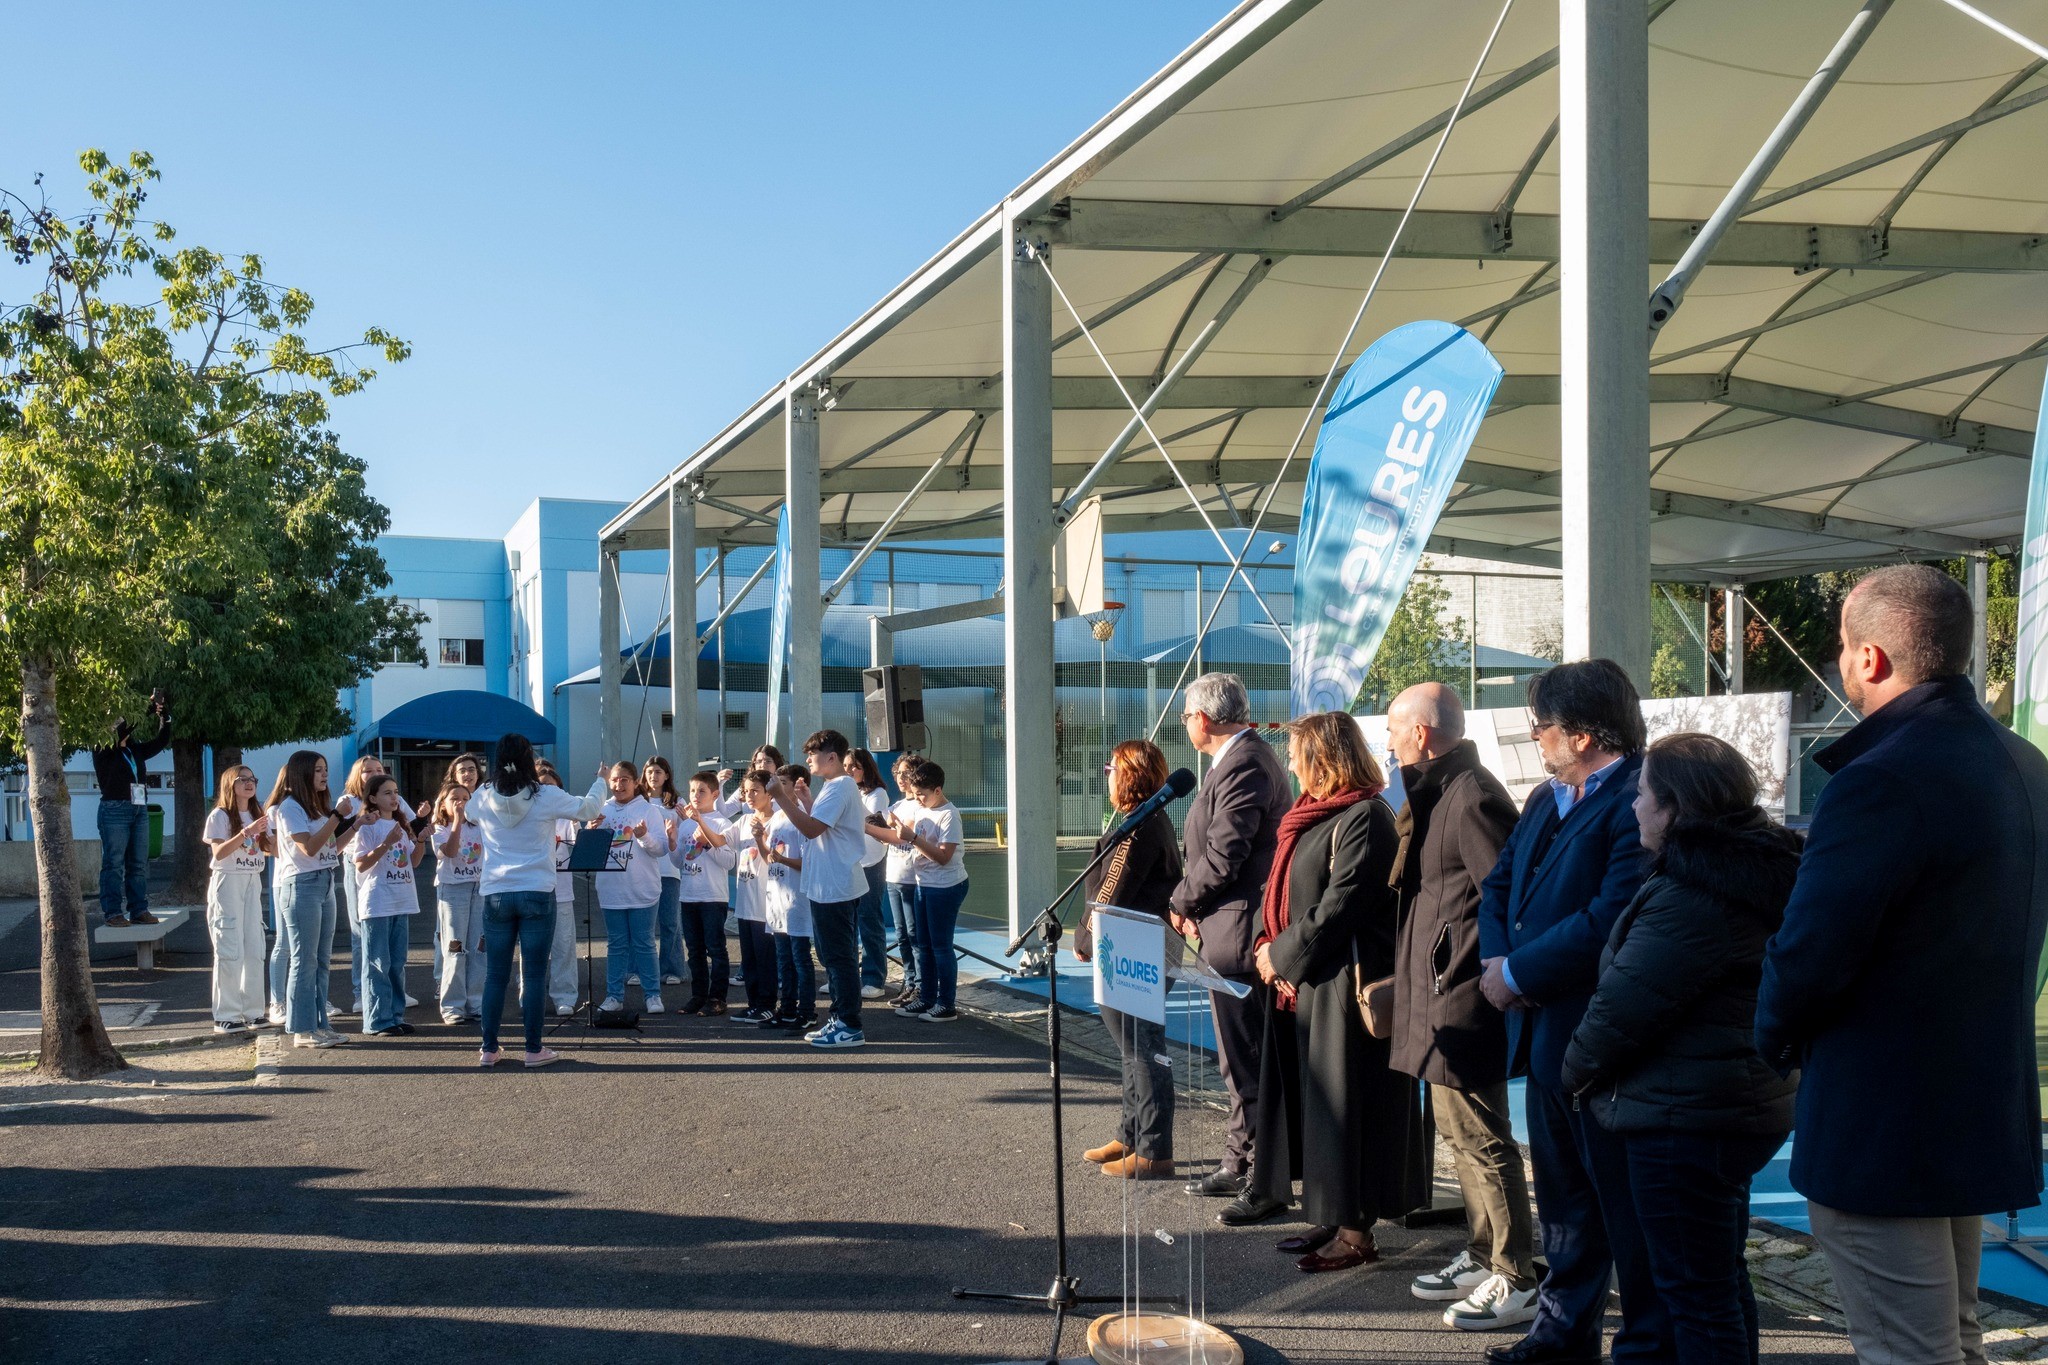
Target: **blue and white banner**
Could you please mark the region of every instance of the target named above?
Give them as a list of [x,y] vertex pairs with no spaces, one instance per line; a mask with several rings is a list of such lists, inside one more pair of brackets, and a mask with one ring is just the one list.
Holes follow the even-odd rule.
[[1108,1007],[1135,1018],[1163,1024],[1166,1016],[1167,975],[1164,921],[1158,917],[1106,904],[1091,903],[1094,919],[1094,1000],[1098,1007]]
[[1501,367],[1474,336],[1453,324],[1423,320],[1391,331],[1362,354],[1338,384],[1324,417],[1307,476],[1296,556],[1291,676],[1293,716],[1351,709],[1503,374]]
[[790,542],[788,509],[786,503],[778,514],[774,566],[771,574],[772,598],[768,663],[766,727],[762,741],[791,751],[796,745],[783,745],[778,736],[782,690],[789,631],[790,595],[788,577]]

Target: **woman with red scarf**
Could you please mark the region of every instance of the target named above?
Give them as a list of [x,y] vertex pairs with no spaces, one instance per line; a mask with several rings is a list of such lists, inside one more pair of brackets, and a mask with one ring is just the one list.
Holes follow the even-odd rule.
[[1378,1259],[1371,1229],[1380,1217],[1397,1217],[1424,1202],[1428,1190],[1416,1082],[1389,1069],[1390,1041],[1368,1035],[1356,1002],[1356,986],[1395,972],[1397,898],[1388,883],[1398,844],[1394,816],[1378,795],[1386,782],[1353,718],[1336,712],[1308,716],[1292,725],[1288,760],[1303,792],[1280,825],[1274,875],[1268,885],[1256,960],[1268,1002],[1252,1192],[1282,1205],[1291,1202],[1293,1180],[1301,1180],[1303,1214],[1314,1226],[1277,1244],[1305,1272],[1342,1270]]

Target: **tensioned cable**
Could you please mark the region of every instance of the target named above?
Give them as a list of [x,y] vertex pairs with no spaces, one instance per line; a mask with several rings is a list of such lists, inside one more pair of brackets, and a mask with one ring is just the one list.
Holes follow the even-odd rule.
[[[1236,554],[1216,602],[1201,625],[1192,648],[1152,728],[1150,737],[1155,739],[1167,713],[1185,681],[1187,671],[1222,606],[1223,599],[1239,576],[1265,517],[1311,425],[1316,420],[1344,362],[1344,358],[1437,165],[1455,126],[1516,0],[1506,1],[1438,138],[1434,150],[1389,241],[1366,292],[1274,480],[1256,512],[1242,547]],[[1287,630],[1281,628],[1282,638],[1288,638]],[[1249,577],[1244,577],[1248,588],[1252,587]]]

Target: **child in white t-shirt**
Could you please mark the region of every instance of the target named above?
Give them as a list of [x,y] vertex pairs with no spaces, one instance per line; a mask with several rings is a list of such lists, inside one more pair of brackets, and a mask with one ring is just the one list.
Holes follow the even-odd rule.
[[397,782],[386,774],[365,781],[365,819],[350,841],[347,854],[358,875],[358,912],[364,929],[366,1010],[363,1031],[379,1036],[401,1036],[415,1032],[403,1019],[405,1004],[403,970],[412,916],[420,910],[414,870],[425,852],[425,845],[412,837],[401,810]]
[[904,988],[890,1003],[899,1008],[919,999],[915,878],[911,866],[915,855],[907,840],[894,831],[897,817],[914,821],[920,808],[910,794],[909,773],[920,760],[917,755],[903,754],[892,764],[892,778],[903,796],[883,810],[884,825],[869,825],[870,834],[887,849],[883,864],[884,892],[896,935],[895,949],[902,965]]
[[627,974],[638,974],[643,986],[645,1014],[663,1013],[655,946],[655,923],[661,892],[660,867],[668,853],[664,821],[665,811],[642,795],[638,770],[631,762],[620,760],[607,773],[611,794],[593,825],[613,831],[613,847],[607,870],[594,874],[599,904],[605,915],[608,936],[607,996],[600,1010],[623,1010]]
[[730,823],[713,813],[718,793],[716,775],[702,770],[689,778],[690,801],[675,812],[676,819],[670,833],[670,862],[679,874],[678,913],[688,952],[691,992],[681,1011],[686,1014],[724,1015],[730,980],[730,963],[724,924],[730,912],[727,896],[728,876],[736,865],[737,851],[728,838]]
[[734,902],[740,945],[742,972],[747,994],[747,1007],[731,1016],[737,1022],[764,1024],[775,1019],[778,977],[773,936],[769,929],[766,896],[770,865],[757,838],[757,831],[765,832],[775,810],[765,791],[766,773],[750,772],[742,779],[739,791],[744,809],[730,824],[726,836],[730,847],[735,850]]
[[[763,1026],[801,1033],[815,1022],[816,983],[812,952],[812,920],[809,903],[801,891],[800,878],[809,845],[783,811],[775,808],[764,823],[757,820],[754,835],[757,850],[766,865],[766,883],[763,898],[767,926],[772,937],[778,995],[773,1015]],[[799,804],[808,804],[809,792],[805,771],[793,764],[782,772]]]
[[957,918],[968,889],[968,879],[960,854],[962,824],[959,812],[945,797],[943,768],[926,758],[910,770],[909,780],[918,808],[910,817],[892,816],[893,830],[910,846],[916,891],[921,998],[898,1008],[897,1013],[931,1022],[949,1022],[956,1018],[957,961],[953,947]]
[[442,787],[434,803],[433,847],[436,855],[435,888],[439,935],[443,950],[437,987],[440,1012],[444,1022],[455,1026],[480,1020],[486,967],[483,901],[480,892],[482,843],[480,829],[466,817],[470,788],[456,781]]
[[207,903],[207,925],[213,948],[212,1011],[215,1032],[224,1033],[262,1026],[265,1020],[265,944],[262,894],[266,857],[275,850],[269,817],[259,802],[256,776],[250,768],[236,765],[221,772],[215,807],[209,812],[203,834],[211,853]]

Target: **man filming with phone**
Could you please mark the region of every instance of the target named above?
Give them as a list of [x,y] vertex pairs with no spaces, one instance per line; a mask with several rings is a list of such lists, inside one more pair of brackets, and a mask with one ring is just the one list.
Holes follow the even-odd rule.
[[146,764],[168,744],[170,725],[167,702],[162,688],[152,690],[146,713],[157,721],[154,737],[139,741],[130,722],[124,716],[114,724],[114,744],[90,750],[100,796],[96,827],[103,847],[98,894],[104,921],[110,928],[159,923],[148,909],[147,864],[149,827]]

